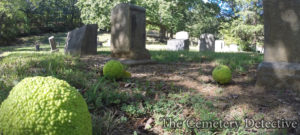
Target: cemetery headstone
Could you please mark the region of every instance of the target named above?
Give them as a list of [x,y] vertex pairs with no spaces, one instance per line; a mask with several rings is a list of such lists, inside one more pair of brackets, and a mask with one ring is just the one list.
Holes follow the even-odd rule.
[[203,34],[200,36],[199,45],[199,51],[210,51],[214,52],[215,50],[215,39],[213,34]]
[[215,43],[215,52],[240,52],[239,46],[235,44],[226,45],[224,40],[216,40]]
[[183,50],[189,50],[190,41],[189,40],[189,36],[188,32],[182,31],[181,32],[177,32],[176,35],[176,39],[172,39],[167,41],[167,49],[170,50],[174,51]]
[[262,46],[256,46],[256,50],[258,53],[262,53],[263,55],[264,51],[264,47]]
[[57,49],[56,44],[54,36],[52,36],[48,38],[51,49],[51,53],[52,52],[58,51],[58,47]]
[[111,53],[112,57],[118,58],[122,58],[136,60],[145,60],[150,59],[150,54],[148,50],[147,51],[145,43],[146,35],[146,21],[145,14],[146,10],[144,8],[140,7],[130,4],[125,4],[123,3],[116,6],[112,9],[111,16]]
[[175,36],[176,39],[182,39],[186,40],[189,39],[189,35],[188,32],[184,31],[179,31],[181,32],[177,32]]
[[[226,47],[225,42],[224,40],[216,40],[215,43],[215,52],[225,52]],[[200,40],[199,41],[200,43]]]
[[78,55],[92,55],[97,54],[97,31],[98,27],[97,24],[89,24],[79,28],[78,28],[70,32],[68,32],[66,44],[65,49],[65,54]]
[[37,43],[35,43],[35,47],[36,51],[40,51],[40,45]]
[[99,37],[97,37],[97,45],[102,47],[103,46],[103,42],[100,41]]
[[151,30],[147,32],[147,37],[150,37],[159,38],[159,32],[154,30]]
[[264,61],[258,66],[256,88],[263,90],[300,90],[300,37],[300,1],[296,0],[264,0],[264,17],[265,41],[264,45],[265,49],[264,53]]
[[109,38],[103,45],[103,46],[107,46],[110,47],[111,41]]

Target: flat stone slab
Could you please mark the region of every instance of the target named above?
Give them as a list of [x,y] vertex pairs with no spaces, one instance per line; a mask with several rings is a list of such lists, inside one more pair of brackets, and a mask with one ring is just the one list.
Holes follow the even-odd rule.
[[257,76],[256,88],[260,89],[271,90],[287,90],[287,89],[291,90],[295,90],[299,91],[300,89],[300,64],[295,63],[279,62],[263,62],[259,65],[258,69]]

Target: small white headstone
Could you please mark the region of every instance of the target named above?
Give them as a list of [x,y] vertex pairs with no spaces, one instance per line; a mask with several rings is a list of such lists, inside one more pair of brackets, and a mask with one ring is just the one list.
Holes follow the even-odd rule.
[[184,31],[180,31],[182,32],[177,32],[176,35],[176,39],[185,39],[183,40],[189,39],[189,35],[188,32]]
[[224,40],[216,40],[215,43],[215,52],[239,52],[239,46],[235,44],[227,45],[226,45]]
[[107,40],[106,44],[105,42],[103,46],[110,46],[111,42],[110,38],[109,40]]
[[256,51],[260,53],[264,53],[264,47],[262,46],[256,46]]
[[230,48],[229,51],[232,52],[239,52],[239,51],[238,47],[239,49],[238,45],[234,44],[232,44],[228,47]]
[[223,51],[225,48],[225,44],[224,40],[216,40],[215,43],[215,52],[223,52]]

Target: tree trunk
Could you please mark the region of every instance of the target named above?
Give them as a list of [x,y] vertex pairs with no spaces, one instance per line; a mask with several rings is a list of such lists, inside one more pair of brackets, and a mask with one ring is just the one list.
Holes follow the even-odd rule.
[[170,32],[170,38],[173,39],[174,34],[172,29]]
[[164,41],[166,37],[166,28],[162,26],[160,26],[159,40],[160,42],[164,42]]

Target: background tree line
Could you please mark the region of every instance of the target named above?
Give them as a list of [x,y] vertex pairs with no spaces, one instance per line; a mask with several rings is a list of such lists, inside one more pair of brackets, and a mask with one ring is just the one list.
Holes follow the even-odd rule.
[[171,39],[176,32],[184,30],[189,32],[192,37],[198,37],[204,33],[213,33],[219,38],[225,40],[228,45],[232,43],[239,44],[245,50],[251,50],[251,46],[262,44],[263,38],[262,0],[208,0],[204,2],[203,0],[13,0],[2,0],[0,3],[0,43],[6,43],[12,40],[17,36],[21,35],[36,34],[48,32],[55,32],[69,30],[84,24],[97,23],[100,30],[110,31],[110,23],[111,9],[119,3],[131,3],[147,8],[146,16],[147,30],[156,30],[160,32],[160,40],[163,41],[168,34]]
[[5,45],[13,41],[18,36],[23,36],[33,34],[37,34],[53,32],[65,31],[76,27],[81,25],[80,12],[78,8],[74,5],[77,3],[77,0],[1,0],[0,3],[0,46]]

